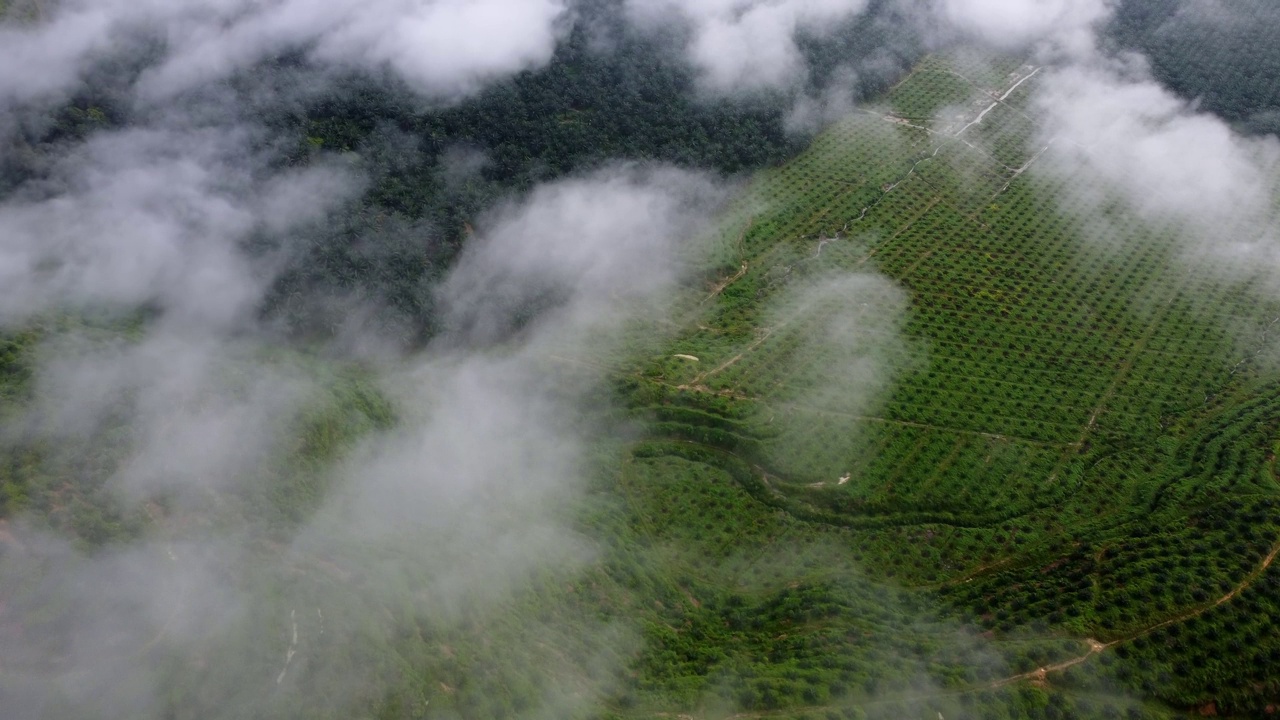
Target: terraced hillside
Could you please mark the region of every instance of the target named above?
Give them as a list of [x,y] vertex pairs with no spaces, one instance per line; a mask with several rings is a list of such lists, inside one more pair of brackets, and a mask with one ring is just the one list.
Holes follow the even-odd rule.
[[[721,278],[689,304],[692,320],[664,352],[621,376],[634,404],[656,415],[658,431],[640,454],[678,476],[708,466],[730,473],[754,498],[812,526],[842,529],[843,550],[872,577],[926,589],[996,639],[1026,635],[1080,639],[1082,654],[1027,681],[1082,693],[1116,687],[1172,707],[1252,714],[1270,708],[1280,694],[1280,637],[1265,630],[1279,603],[1280,571],[1269,569],[1280,543],[1280,485],[1273,470],[1280,409],[1275,369],[1266,359],[1280,306],[1248,283],[1193,270],[1176,251],[1175,229],[1146,226],[1118,201],[1093,207],[1054,173],[1041,171],[1034,112],[1026,102],[1040,70],[1015,60],[997,61],[959,55],[928,58],[878,106],[864,109],[825,133],[802,157],[756,181],[719,245]],[[701,497],[689,516],[721,518],[714,497]]]

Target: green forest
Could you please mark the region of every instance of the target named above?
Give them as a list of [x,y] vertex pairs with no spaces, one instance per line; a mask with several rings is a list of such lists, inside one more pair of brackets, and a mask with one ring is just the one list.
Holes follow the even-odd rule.
[[1119,47],[1139,51],[1149,59],[1157,78],[1172,90],[1200,102],[1204,108],[1224,117],[1246,132],[1262,134],[1280,133],[1280,93],[1274,81],[1280,65],[1272,40],[1280,26],[1280,9],[1265,0],[1236,0],[1219,4],[1186,2],[1175,0],[1124,0],[1112,22],[1110,35]]

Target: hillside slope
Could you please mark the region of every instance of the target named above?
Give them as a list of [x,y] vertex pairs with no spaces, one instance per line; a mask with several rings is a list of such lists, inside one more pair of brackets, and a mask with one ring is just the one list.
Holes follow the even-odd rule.
[[[160,495],[132,505],[106,491],[134,437],[126,426],[49,440],[36,422],[8,435],[0,481],[7,520],[0,532],[0,640],[15,651],[0,660],[0,697],[34,717],[507,718],[956,718],[1258,716],[1280,701],[1280,638],[1269,627],[1280,608],[1280,484],[1275,475],[1280,369],[1271,359],[1280,304],[1255,281],[1195,268],[1179,252],[1178,227],[1151,224],[1116,196],[1048,166],[1040,112],[1028,101],[1044,72],[1023,59],[960,49],[927,57],[885,95],[832,126],[791,162],[758,173],[683,257],[687,278],[664,309],[615,329],[625,340],[537,356],[537,382],[590,399],[572,428],[588,441],[584,487],[540,496],[518,471],[493,476],[468,501],[492,507],[491,527],[466,528],[466,508],[392,526],[406,535],[389,542],[321,502],[366,479],[333,470],[377,459],[392,443],[352,456],[361,439],[389,437],[419,398],[359,363],[293,349],[254,349],[263,365],[312,382],[313,394],[274,441],[264,470],[182,502]],[[54,318],[7,338],[0,361],[5,417],[23,417],[44,390],[30,376],[63,336],[126,347],[150,320],[144,315],[125,322]],[[516,566],[497,599],[472,600],[452,585],[546,539],[554,530],[520,524],[532,504],[573,532],[573,558]],[[102,628],[85,620],[129,603],[56,571],[64,565],[153,581],[160,627]],[[515,467],[541,458],[484,428],[504,420],[487,416],[447,437],[479,436]],[[110,650],[92,684],[79,674],[86,635]],[[190,586],[238,591],[231,609],[190,597]],[[218,557],[205,584],[188,570],[206,550]],[[483,361],[500,363],[519,350],[498,344]],[[217,556],[209,537],[235,538],[234,551]],[[469,543],[487,533],[499,538],[497,549]],[[461,540],[440,542],[433,521]],[[153,541],[131,553],[129,539]]]

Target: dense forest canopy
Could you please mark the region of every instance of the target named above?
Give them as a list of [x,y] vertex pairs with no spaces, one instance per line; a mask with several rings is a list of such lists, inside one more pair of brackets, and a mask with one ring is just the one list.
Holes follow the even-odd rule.
[[[233,78],[215,95],[190,101],[233,104],[247,121],[265,124],[277,163],[356,162],[369,179],[366,191],[321,231],[299,240],[262,309],[304,334],[322,333],[335,322],[316,299],[333,296],[382,308],[379,321],[410,342],[419,342],[436,332],[431,288],[464,243],[469,223],[498,199],[548,181],[610,162],[642,161],[739,174],[779,162],[801,149],[823,118],[795,118],[798,99],[834,92],[853,102],[882,91],[926,51],[921,36],[893,0],[878,0],[837,27],[797,37],[806,64],[802,86],[734,96],[710,96],[698,91],[693,70],[679,58],[681,27],[639,28],[625,18],[624,0],[582,0],[575,5],[548,64],[492,84],[474,96],[443,102],[424,98],[391,74],[347,73],[335,77],[309,65],[303,56],[273,58]],[[130,87],[163,53],[157,38],[143,38],[97,60],[78,96],[51,117],[28,117],[13,149],[0,159],[0,189],[36,188],[48,149],[75,142],[94,130],[124,127],[140,119],[131,115]]]
[[[353,153],[370,180],[368,190],[322,232],[300,239],[263,309],[304,335],[322,333],[335,323],[310,296],[340,296],[391,311],[379,320],[408,342],[420,342],[436,332],[431,288],[464,243],[468,224],[497,199],[576,171],[619,160],[672,163],[736,174],[777,163],[799,151],[818,125],[797,116],[797,99],[838,91],[854,102],[881,92],[938,41],[911,19],[912,6],[891,0],[874,0],[865,11],[818,35],[802,31],[797,40],[807,65],[802,84],[788,89],[719,97],[698,93],[693,70],[679,58],[681,28],[645,29],[626,21],[624,0],[579,0],[548,64],[486,87],[479,95],[444,103],[423,99],[394,75],[359,73],[328,77],[321,92],[313,88],[316,72],[302,56],[273,58],[232,79],[220,99],[243,108],[243,119],[271,127],[277,163],[308,163]],[[1280,29],[1280,10],[1265,1],[1212,3],[1177,0],[1127,0],[1119,5],[1108,31],[1116,44],[1145,53],[1162,83],[1252,133],[1276,133],[1280,107],[1272,39]],[[96,129],[125,126],[134,121],[128,95],[135,80],[163,54],[161,40],[144,36],[96,59],[77,96],[53,115],[21,117],[23,131],[0,160],[0,189],[35,191],[50,147],[77,141]],[[14,17],[36,12],[20,3],[7,10]]]
[[1149,59],[1157,79],[1176,92],[1200,102],[1202,107],[1234,123],[1247,133],[1280,134],[1280,58],[1275,38],[1280,37],[1280,6],[1266,0],[1228,0],[1220,3],[1203,0],[1125,0],[1119,4],[1109,32],[1121,47],[1138,51]]

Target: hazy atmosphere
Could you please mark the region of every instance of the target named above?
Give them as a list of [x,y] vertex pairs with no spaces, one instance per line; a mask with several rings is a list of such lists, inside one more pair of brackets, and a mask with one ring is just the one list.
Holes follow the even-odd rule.
[[1268,628],[1280,605],[1279,363],[1280,61],[1280,10],[1247,0],[0,0],[0,718],[993,718],[1261,716],[1280,706],[1280,642]]

